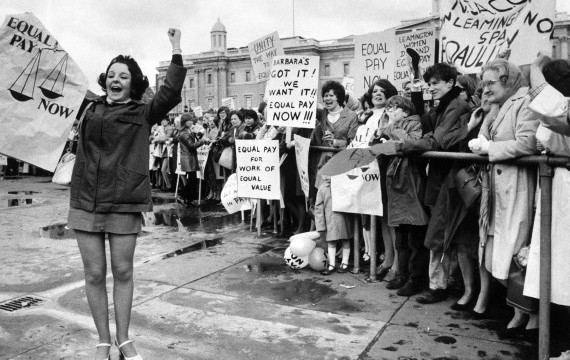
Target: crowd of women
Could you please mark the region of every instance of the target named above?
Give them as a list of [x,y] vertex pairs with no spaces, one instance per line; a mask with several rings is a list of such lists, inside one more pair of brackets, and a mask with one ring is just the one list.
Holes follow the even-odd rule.
[[[462,293],[451,308],[457,311],[467,311],[473,318],[481,319],[489,317],[492,283],[507,287],[507,303],[513,307],[513,316],[500,333],[503,338],[524,338],[535,342],[538,338],[537,302],[539,283],[539,213],[537,167],[516,166],[503,161],[542,152],[551,155],[570,156],[568,97],[570,93],[570,63],[565,60],[552,60],[540,53],[527,75],[505,58],[498,58],[484,65],[479,77],[458,74],[453,66],[441,62],[425,70],[422,81],[414,54],[410,52],[410,73],[414,75],[400,96],[388,80],[377,80],[361,98],[362,110],[350,111],[342,86],[328,82],[323,87],[324,113],[312,136],[313,144],[339,148],[349,147],[356,142],[370,146],[380,155],[377,160],[380,168],[384,213],[380,220],[383,250],[382,264],[377,268],[377,278],[387,280],[386,288],[396,290],[398,295],[409,296],[422,292],[427,284],[428,291],[415,299],[421,304],[431,304],[447,299],[453,279],[460,273]],[[570,295],[563,281],[570,276],[570,268],[565,261],[570,253],[570,245],[562,239],[569,226],[565,218],[570,173],[565,168],[557,168],[554,175],[552,241],[552,302],[570,307]],[[316,173],[317,183],[321,180],[315,206],[315,223],[329,243],[329,267],[322,273],[343,272],[348,268],[352,222],[347,214],[330,214],[328,179]],[[427,151],[470,152],[488,157],[490,164],[481,165],[449,160],[424,160],[413,156]],[[335,267],[336,242],[342,243],[342,259],[339,268]],[[369,240],[369,219],[363,219],[362,235],[365,243]],[[332,157],[332,152],[319,154],[317,170]],[[432,97],[430,101],[423,101],[422,90],[427,88]],[[525,278],[520,269],[527,267]]]
[[[401,96],[387,79],[378,80],[358,99],[346,94],[341,83],[330,81],[322,86],[322,107],[318,108],[316,129],[293,129],[293,133],[309,138],[315,149],[310,155],[309,176],[311,184],[307,212],[297,173],[293,140],[285,135],[285,129],[263,125],[263,103],[257,112],[250,110],[230,111],[223,107],[215,114],[207,114],[203,122],[191,115],[183,115],[193,141],[177,141],[194,153],[197,146],[210,143],[212,148],[210,171],[214,168],[225,148],[232,149],[235,139],[276,139],[280,141],[280,154],[288,155],[281,167],[281,181],[286,210],[279,219],[297,233],[309,230],[310,218],[328,249],[328,267],[321,273],[347,272],[353,233],[354,215],[332,212],[330,178],[318,172],[340,149],[372,146],[381,154],[377,159],[380,170],[384,217],[360,216],[363,261],[370,261],[369,244],[371,240],[370,223],[378,219],[381,232],[378,241],[381,255],[376,278],[386,281],[386,287],[401,296],[411,296],[428,290],[415,300],[427,305],[445,300],[454,286],[463,290],[451,309],[468,312],[473,318],[483,319],[489,316],[493,283],[508,287],[507,303],[513,307],[513,315],[500,334],[503,338],[522,337],[535,341],[538,336],[537,305],[531,298],[538,298],[539,258],[539,213],[537,168],[504,164],[505,160],[543,152],[553,155],[570,156],[570,143],[566,96],[570,96],[570,64],[563,60],[552,60],[541,54],[525,76],[522,70],[502,57],[485,64],[480,76],[461,75],[449,64],[440,63],[430,67],[421,75],[414,54],[410,51],[410,73],[415,75],[405,86]],[[570,247],[561,239],[568,226],[564,221],[566,198],[570,176],[566,169],[558,168],[554,176],[553,265],[552,302],[570,307],[570,294],[562,283],[570,274],[564,259],[570,254]],[[483,165],[447,160],[424,160],[413,156],[427,151],[470,152],[488,157],[490,164]],[[273,223],[275,207],[269,206],[264,213],[263,226]],[[217,196],[220,185],[212,175],[210,195]],[[528,265],[526,278],[515,280],[513,274]],[[235,172],[235,148],[231,165],[226,171]],[[431,100],[423,100],[426,92],[431,95]],[[468,190],[481,189],[474,196]]]

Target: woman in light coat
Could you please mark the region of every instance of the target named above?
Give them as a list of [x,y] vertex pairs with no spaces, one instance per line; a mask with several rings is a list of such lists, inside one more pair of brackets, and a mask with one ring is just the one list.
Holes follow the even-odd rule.
[[[537,169],[512,165],[493,163],[535,153],[536,149],[535,133],[538,126],[538,119],[528,107],[530,99],[523,74],[515,65],[503,59],[496,59],[486,64],[483,69],[481,85],[484,93],[490,103],[498,104],[500,108],[496,118],[486,118],[479,133],[479,137],[470,141],[469,146],[473,152],[482,155],[488,155],[491,163],[484,175],[480,217],[480,243],[479,254],[481,282],[481,291],[474,309],[475,313],[482,314],[487,310],[490,280],[489,273],[506,286],[512,258],[530,240],[533,217],[533,203]],[[506,335],[510,335],[516,331],[524,331],[524,313],[515,307],[515,315],[508,325]],[[527,325],[527,329],[536,327],[534,316]]]

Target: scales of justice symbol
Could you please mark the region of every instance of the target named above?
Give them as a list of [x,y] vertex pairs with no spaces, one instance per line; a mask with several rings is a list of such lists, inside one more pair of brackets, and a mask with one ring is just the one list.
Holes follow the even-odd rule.
[[44,49],[39,49],[9,89],[13,98],[18,101],[24,102],[33,99],[35,89],[38,75],[42,51],[46,50],[55,52],[53,53],[63,52],[64,55],[41,84],[39,88],[44,96],[50,99],[54,99],[63,96],[63,91],[65,86],[66,78],[68,55],[64,50],[42,48]]

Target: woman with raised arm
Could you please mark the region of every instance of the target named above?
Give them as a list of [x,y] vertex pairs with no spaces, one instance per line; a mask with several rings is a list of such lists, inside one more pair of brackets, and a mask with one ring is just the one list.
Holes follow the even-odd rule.
[[186,73],[182,60],[180,45],[180,29],[168,29],[168,35],[173,51],[172,60],[163,85],[148,104],[141,103],[141,99],[149,84],[135,60],[127,56],[120,55],[113,59],[98,81],[105,94],[92,102],[87,110],[80,129],[77,158],[72,177],[68,226],[75,231],[79,249],[84,265],[86,294],[99,338],[94,360],[110,359],[111,341],[106,284],[106,267],[105,234],[109,239],[111,265],[114,283],[113,294],[116,327],[115,344],[126,360],[141,360],[128,335],[133,296],[133,260],[137,237],[141,230],[142,212],[152,211],[148,163],[148,143],[151,127],[165,117],[168,112],[181,101],[181,93]]

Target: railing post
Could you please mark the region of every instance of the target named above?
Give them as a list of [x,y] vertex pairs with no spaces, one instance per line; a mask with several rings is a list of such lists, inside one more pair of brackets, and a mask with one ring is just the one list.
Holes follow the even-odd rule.
[[354,221],[353,238],[354,244],[353,242],[354,264],[352,273],[357,274],[360,272],[360,251],[359,247],[360,243],[360,226],[359,221],[360,215],[358,214],[354,214]]
[[551,231],[552,209],[552,188],[553,168],[548,164],[544,163],[540,163],[539,168],[540,172],[541,202],[540,235],[540,291],[539,314],[539,360],[547,360],[551,357],[549,355],[550,349],[550,311],[551,289]]
[[372,215],[370,217],[370,237],[369,244],[370,266],[370,275],[368,281],[372,282],[376,282],[377,252],[376,240],[377,238],[377,220],[376,216]]

